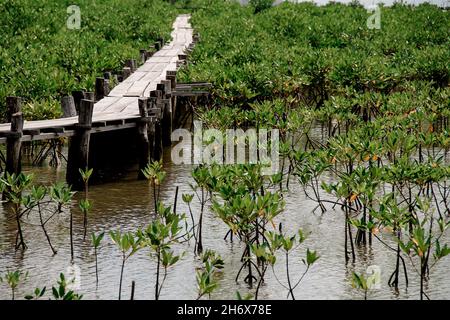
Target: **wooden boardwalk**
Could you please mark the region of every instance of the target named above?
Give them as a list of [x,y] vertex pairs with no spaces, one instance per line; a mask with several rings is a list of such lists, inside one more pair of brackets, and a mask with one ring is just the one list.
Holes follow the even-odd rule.
[[[136,61],[128,60],[121,74],[116,76],[122,81],[110,91],[109,85],[110,73],[106,72],[104,78],[96,78],[95,92],[73,92],[71,96],[63,97],[61,101],[64,118],[51,120],[23,121],[20,97],[7,97],[9,123],[0,124],[0,144],[6,144],[5,172],[19,174],[21,170],[21,162],[22,142],[53,139],[61,137],[70,137],[67,161],[66,180],[74,190],[82,190],[84,185],[78,169],[92,168],[97,169],[96,164],[89,163],[89,159],[95,160],[100,156],[112,157],[123,152],[115,143],[113,131],[134,128],[134,130],[121,130],[120,135],[128,145],[134,145],[138,151],[139,169],[139,178],[144,178],[141,170],[152,160],[161,160],[163,146],[170,146],[172,129],[184,116],[187,111],[177,105],[177,97],[182,96],[188,97],[209,95],[208,90],[201,91],[202,88],[209,88],[210,84],[201,83],[177,84],[176,75],[179,66],[188,62],[187,55],[199,39],[199,35],[194,33],[189,21],[190,15],[179,15],[173,24],[172,41],[166,45],[161,38],[153,46],[157,51],[152,53],[144,49],[140,50],[143,64],[136,69]],[[91,135],[100,132],[106,132],[108,140],[104,141],[105,135]],[[108,148],[108,141],[113,143]],[[98,142],[103,140],[107,145]],[[90,143],[93,137],[95,143]]]
[[[157,90],[157,85],[168,80],[167,74],[178,69],[179,65],[183,60],[187,50],[192,48],[194,40],[193,30],[189,22],[190,15],[179,15],[173,24],[172,41],[165,45],[136,70],[127,78],[111,90],[108,95],[94,104],[92,119],[92,133],[134,127],[141,117],[138,102],[139,98],[150,97],[152,91]],[[80,123],[78,116],[50,120],[24,121],[23,125],[21,141],[43,140],[65,136],[73,136],[75,132],[75,126]],[[0,144],[7,142],[7,137],[11,130],[11,123],[2,123],[0,127]]]

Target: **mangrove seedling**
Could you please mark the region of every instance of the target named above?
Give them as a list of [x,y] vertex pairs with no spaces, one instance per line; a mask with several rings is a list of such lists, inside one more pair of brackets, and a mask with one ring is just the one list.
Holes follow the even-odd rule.
[[22,194],[31,184],[33,179],[33,175],[28,175],[21,173],[17,175],[6,172],[0,179],[1,188],[6,196],[6,199],[11,202],[12,206],[12,210],[16,221],[17,227],[16,246],[15,244],[16,251],[20,246],[24,251],[27,247],[24,239],[22,227],[21,220],[24,213],[21,208],[22,202]]
[[203,264],[202,270],[197,270],[197,276],[198,294],[197,301],[201,298],[206,295],[210,296],[213,291],[218,287],[218,282],[215,277],[219,270],[223,269],[224,263],[220,255],[215,252],[211,250],[206,250],[201,257]]
[[121,300],[123,274],[126,261],[133,255],[141,248],[140,238],[136,237],[133,233],[129,232],[123,234],[118,230],[116,231],[110,231],[109,234],[111,239],[117,246],[121,252],[122,256],[122,262],[120,275],[119,290],[119,295],[118,299]]
[[86,238],[87,230],[88,216],[88,212],[90,208],[91,207],[88,199],[89,185],[89,180],[93,172],[93,171],[92,167],[91,169],[86,168],[85,170],[79,169],[80,174],[82,178],[84,185],[84,198],[80,203],[80,209],[82,210],[83,216],[83,225],[84,229],[83,240],[87,239]]
[[41,298],[45,293],[46,291],[46,287],[42,288],[35,288],[35,289],[32,294],[29,294],[24,297],[24,299],[29,300],[37,300]]
[[288,290],[288,299],[290,297],[295,301],[294,291],[300,284],[312,266],[319,258],[316,252],[312,251],[307,248],[306,253],[306,258],[301,260],[306,267],[306,268],[297,282],[293,283],[290,267],[290,263],[289,259],[292,252],[300,246],[306,239],[305,235],[301,229],[293,236],[285,236],[282,232],[282,228],[280,223],[279,232],[274,232],[270,231],[266,233],[266,237],[268,240],[270,247],[270,252],[275,252],[280,249],[284,251],[286,276],[287,280],[287,286],[279,280],[274,269],[274,264],[275,260],[269,256],[269,261],[274,263],[272,265],[272,270],[279,284]]
[[4,276],[4,278],[0,276],[0,282],[6,282],[9,287],[10,287],[12,300],[15,300],[15,292],[20,283],[26,280],[28,276],[28,272],[24,273],[19,270],[15,270],[17,271],[8,271]]
[[[161,203],[159,202],[156,219],[149,224],[145,230],[138,230],[137,234],[143,246],[150,248],[150,256],[155,258],[157,263],[156,268],[155,293],[155,300],[159,299],[163,286],[168,274],[168,269],[179,261],[182,255],[175,255],[171,247],[174,244],[179,242],[179,239],[183,236],[181,233],[182,229],[182,222],[186,220],[185,215],[175,214],[170,207],[166,207]],[[161,272],[163,273],[162,278],[161,277]]]
[[68,283],[63,273],[60,273],[60,277],[58,281],[57,282],[57,286],[53,286],[52,289],[52,294],[54,299],[57,300],[81,300],[83,296],[77,293],[76,293],[72,290],[68,290],[67,286],[71,283],[70,282]]
[[98,250],[100,246],[100,244],[103,238],[105,233],[103,232],[97,235],[94,233],[92,233],[92,244],[94,249],[95,261],[96,280],[96,286],[98,289],[98,278],[99,280],[98,273]]
[[[59,183],[54,184],[50,187],[49,192],[50,198],[56,203],[57,207],[57,212],[61,213],[63,206],[70,203],[74,194],[71,190],[70,186],[65,183]],[[72,262],[74,258],[73,232],[73,214],[71,209],[70,211],[69,224],[70,241],[71,257]]]
[[147,180],[151,181],[152,188],[153,192],[153,196],[155,212],[157,213],[160,193],[160,187],[166,176],[166,172],[163,169],[162,161],[155,161],[148,164],[142,171]]

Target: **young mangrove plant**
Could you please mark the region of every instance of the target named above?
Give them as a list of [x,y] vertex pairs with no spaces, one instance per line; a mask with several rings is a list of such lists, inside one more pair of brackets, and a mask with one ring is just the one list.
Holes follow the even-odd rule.
[[91,203],[90,203],[88,198],[89,188],[89,180],[93,172],[93,171],[92,167],[91,169],[86,168],[85,170],[79,169],[80,174],[82,178],[84,185],[84,197],[81,201],[80,199],[79,207],[83,214],[83,229],[84,227],[83,240],[87,239],[86,238],[88,221],[88,213],[91,207]]
[[0,188],[3,192],[7,199],[11,204],[12,211],[17,225],[17,234],[16,236],[15,247],[17,251],[21,246],[24,251],[27,247],[24,239],[21,220],[25,212],[22,209],[22,205],[23,201],[22,194],[26,189],[30,187],[33,179],[33,175],[28,175],[21,173],[17,175],[6,172],[0,179]]
[[105,234],[106,233],[102,232],[97,235],[94,233],[93,232],[91,236],[92,238],[92,245],[94,249],[95,261],[96,281],[96,288],[98,288],[99,277],[98,270],[98,252],[100,245],[101,242]]
[[142,172],[147,179],[151,181],[152,191],[153,191],[154,209],[157,214],[160,192],[160,187],[166,176],[166,172],[163,169],[162,161],[155,161],[148,164],[142,171]]
[[28,276],[28,272],[24,273],[19,270],[15,270],[17,271],[7,271],[5,275],[2,278],[0,275],[0,283],[2,282],[6,282],[6,283],[9,287],[11,290],[11,296],[12,300],[15,300],[15,294],[16,290],[20,283],[21,283],[27,280]]
[[[57,282],[57,286],[52,286],[52,295],[55,300],[81,300],[83,296],[83,295],[77,293],[72,290],[68,289],[68,285],[70,285],[70,282],[68,283],[63,273],[60,273],[60,277],[58,281]],[[45,290],[45,287],[44,289],[41,290]]]
[[[307,248],[306,252],[306,256],[302,261],[306,268],[296,282],[293,281],[292,275],[290,269],[290,256],[297,248],[301,246],[306,239],[305,235],[301,229],[298,230],[297,234],[290,236],[285,236],[282,231],[282,227],[280,223],[279,232],[269,231],[266,234],[270,250],[266,251],[256,252],[261,255],[267,254],[265,260],[269,262],[276,279],[284,288],[288,290],[287,298],[291,297],[295,301],[294,291],[300,284],[312,266],[319,258],[317,253]],[[279,250],[284,253],[285,263],[285,269],[287,282],[287,286],[280,281],[276,274],[274,267],[276,259],[273,254]]]
[[196,184],[191,184],[191,188],[194,192],[197,198],[200,203],[200,214],[198,219],[197,228],[197,232],[195,238],[196,243],[195,246],[195,250],[196,254],[201,254],[203,250],[202,231],[204,212],[206,204],[210,199],[209,192],[211,181],[211,177],[209,174],[208,167],[204,166],[196,166],[192,171],[192,176]]
[[197,276],[196,276],[198,288],[198,293],[197,300],[201,299],[203,296],[207,295],[210,297],[211,293],[218,287],[218,282],[216,278],[217,273],[222,269],[223,269],[224,263],[220,255],[215,252],[211,250],[207,250],[202,253],[201,258],[203,263],[203,267],[199,270],[197,270]]
[[[56,205],[56,212],[61,213],[64,206],[69,205],[73,197],[74,193],[71,189],[67,184],[62,182],[59,182],[49,187],[49,195],[52,200]],[[73,232],[73,215],[72,210],[70,210],[69,223],[70,250],[71,254],[71,260],[74,261],[74,255]]]
[[183,254],[177,255],[174,252],[171,247],[178,242],[184,235],[182,232],[186,220],[185,215],[178,214],[173,212],[171,207],[166,207],[160,202],[158,206],[156,218],[143,230],[138,230],[137,235],[140,243],[144,246],[150,248],[150,256],[156,260],[156,268],[155,291],[154,297],[157,301],[161,294],[162,289],[168,274],[168,269],[174,265],[179,261]]
[[122,234],[119,230],[115,231],[110,231],[109,235],[114,244],[118,247],[121,252],[122,256],[122,260],[120,276],[119,287],[119,294],[118,299],[121,300],[122,287],[122,283],[125,265],[126,261],[137,252],[141,249],[141,238],[136,236],[131,232],[127,232]]

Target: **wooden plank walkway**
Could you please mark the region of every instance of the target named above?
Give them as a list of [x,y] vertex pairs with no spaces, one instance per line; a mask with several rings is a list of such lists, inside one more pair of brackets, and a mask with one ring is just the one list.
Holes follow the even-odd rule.
[[[106,97],[94,104],[92,122],[93,132],[114,130],[136,126],[136,120],[141,118],[138,105],[138,99],[144,97],[150,97],[150,92],[156,90],[157,86],[162,80],[166,80],[167,71],[176,71],[181,60],[179,55],[184,55],[186,51],[194,42],[193,30],[189,22],[190,15],[179,15],[173,24],[172,41],[165,45],[125,80],[117,85]],[[24,121],[22,141],[50,139],[61,136],[71,136],[75,133],[72,127],[78,124],[79,117],[72,117],[50,120]],[[0,127],[0,143],[6,143],[6,136],[11,130],[11,123],[2,123]]]

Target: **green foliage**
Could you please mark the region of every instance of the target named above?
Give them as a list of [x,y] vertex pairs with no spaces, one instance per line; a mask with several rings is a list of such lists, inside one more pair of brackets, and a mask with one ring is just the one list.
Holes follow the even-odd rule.
[[2,278],[0,275],[0,283],[2,282],[6,282],[6,283],[9,287],[11,289],[12,295],[12,300],[16,299],[15,298],[15,291],[21,282],[25,281],[28,277],[28,272],[24,273],[19,270],[15,270],[17,271],[7,271],[5,275]]
[[253,7],[255,13],[258,13],[264,10],[268,9],[272,7],[274,1],[272,0],[250,0],[249,3],[249,5]]
[[211,250],[206,250],[201,256],[203,264],[203,268],[197,271],[197,283],[199,292],[197,300],[198,299],[205,295],[210,295],[218,286],[218,282],[215,277],[219,270],[223,269],[224,265],[224,262],[220,256],[215,252]]
[[57,300],[81,300],[83,296],[74,292],[73,290],[68,290],[67,286],[71,283],[68,283],[63,273],[61,273],[60,276],[59,280],[57,282],[57,286],[53,286],[52,289],[52,294],[54,299]]
[[72,90],[93,90],[96,77],[102,75],[104,71],[120,71],[125,60],[139,57],[139,49],[146,48],[160,37],[169,40],[172,23],[176,15],[176,9],[167,2],[160,0],[145,1],[131,0],[107,0],[95,1],[81,0],[76,3],[81,12],[81,30],[71,30],[66,27],[66,22],[69,17],[67,7],[72,4],[66,1],[56,1],[36,0],[31,2],[26,0],[7,0],[0,3],[1,28],[0,45],[0,112],[5,113],[5,97],[13,95],[25,97],[27,101],[24,107],[25,118],[32,120],[58,117],[61,113],[59,104],[60,96],[71,93]]

